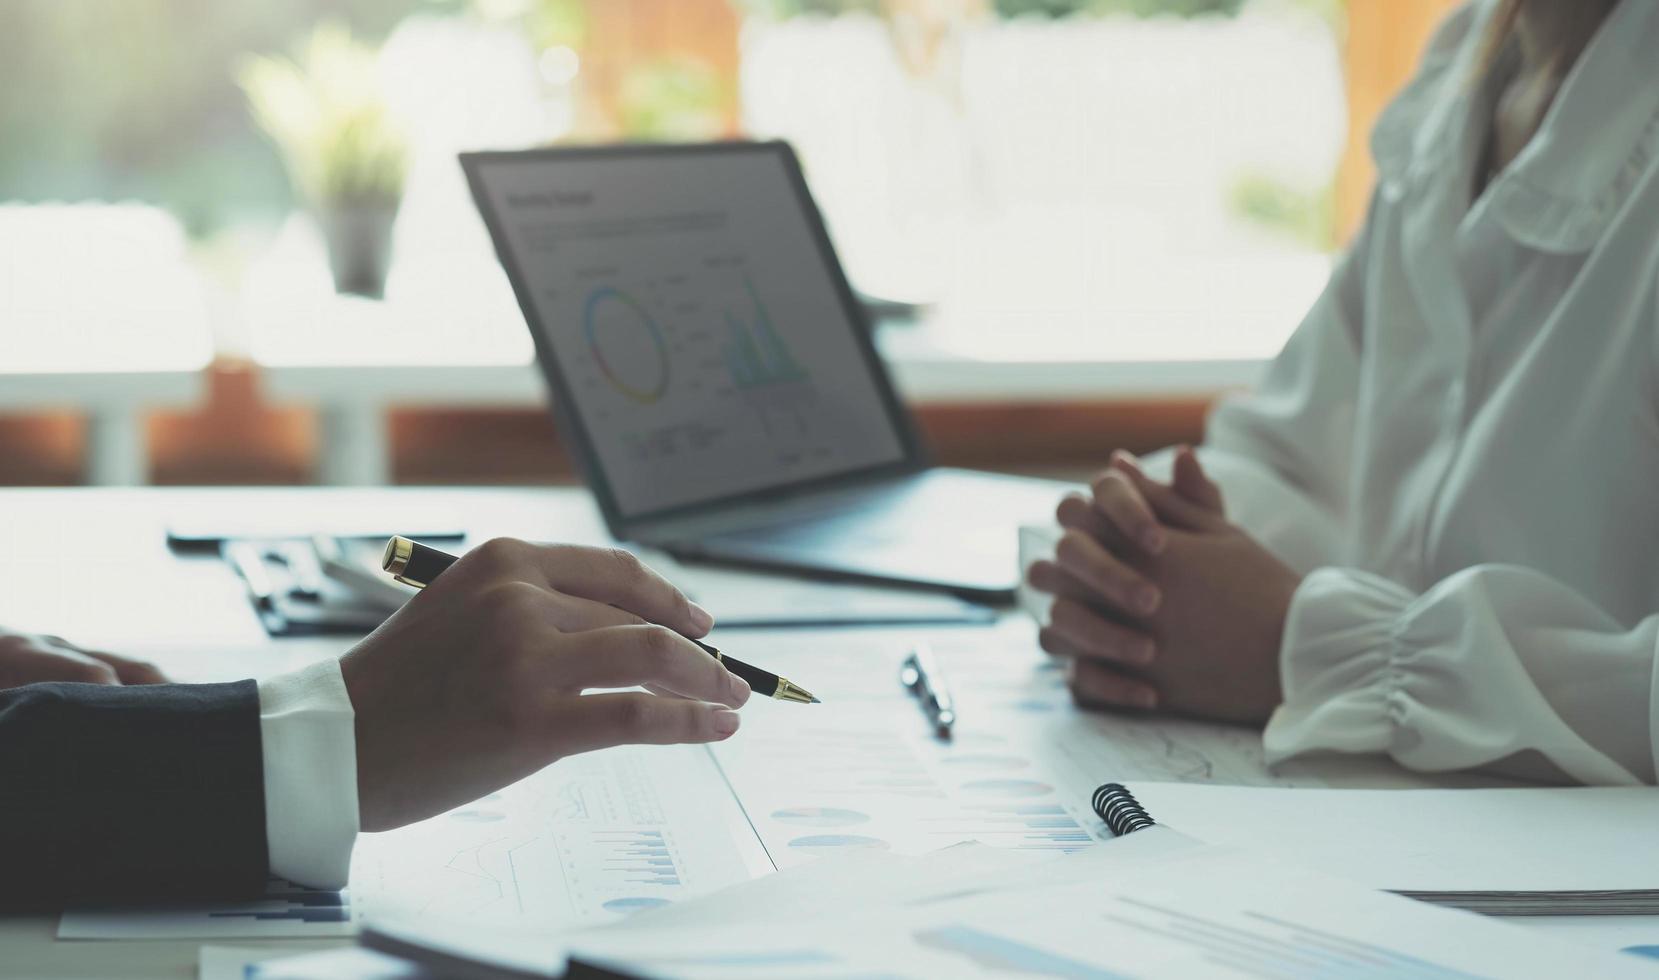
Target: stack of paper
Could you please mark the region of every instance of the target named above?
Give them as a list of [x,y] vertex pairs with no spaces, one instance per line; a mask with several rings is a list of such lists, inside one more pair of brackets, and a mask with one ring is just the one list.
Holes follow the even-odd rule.
[[1129,787],[1156,821],[1209,842],[1247,847],[1376,888],[1425,901],[1495,915],[1659,914],[1659,850],[1653,835],[1659,824],[1659,790],[1651,787],[1446,790],[1355,790],[1225,787],[1135,781]]
[[[1359,975],[1375,978],[1420,978],[1481,975],[1526,977],[1650,975],[1643,960],[1584,949],[1493,920],[1412,902],[1232,848],[1201,845],[1166,828],[1155,828],[1097,848],[1055,859],[1011,858],[971,845],[920,858],[877,853],[842,862],[819,862],[604,928],[534,939],[546,953],[567,950],[571,966],[589,966],[640,978],[814,978],[864,976],[891,978],[1044,976],[1094,980],[1125,977],[1231,977]],[[464,977],[547,975],[522,970],[522,952],[498,962],[473,946],[423,947],[422,931],[375,925],[365,933],[365,944],[391,949]]]

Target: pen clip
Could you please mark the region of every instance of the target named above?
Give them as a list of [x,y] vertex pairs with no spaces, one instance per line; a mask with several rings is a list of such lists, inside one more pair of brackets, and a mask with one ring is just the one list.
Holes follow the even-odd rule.
[[956,716],[953,702],[938,668],[925,648],[917,647],[901,662],[900,681],[917,699],[919,705],[932,725],[938,738],[947,739],[951,737]]
[[924,678],[919,661],[914,652],[907,656],[901,664],[900,673],[900,682],[908,690],[919,695]]

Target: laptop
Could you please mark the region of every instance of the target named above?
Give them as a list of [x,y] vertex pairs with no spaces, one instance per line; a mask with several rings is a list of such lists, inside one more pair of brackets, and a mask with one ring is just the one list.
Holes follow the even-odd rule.
[[1050,521],[1066,484],[933,466],[872,342],[867,316],[853,295],[791,147],[776,141],[671,146],[618,146],[461,154],[467,179],[535,341],[558,421],[614,537],[663,549],[678,557],[949,589],[973,598],[1006,601],[1018,585],[1017,526]]

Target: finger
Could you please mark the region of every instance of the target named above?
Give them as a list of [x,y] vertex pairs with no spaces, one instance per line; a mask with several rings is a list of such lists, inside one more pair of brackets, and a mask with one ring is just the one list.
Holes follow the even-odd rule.
[[651,694],[662,697],[667,697],[685,700],[693,700],[686,696],[662,687],[656,684],[646,683],[642,687]]
[[1184,497],[1219,513],[1225,513],[1225,508],[1221,488],[1208,477],[1192,446],[1182,445],[1177,449],[1174,462],[1173,481],[1174,489]]
[[[1038,640],[1040,648],[1054,657],[1070,661],[1102,662],[1092,657],[1084,646],[1070,638],[1068,634],[1051,626],[1046,626],[1039,629]],[[1111,665],[1116,669],[1125,672],[1131,672],[1135,669],[1132,664]]]
[[1120,468],[1112,467],[1100,474],[1092,484],[1095,508],[1126,538],[1150,554],[1160,554],[1167,540],[1152,508],[1144,498],[1132,478]]
[[1056,520],[1062,527],[1073,528],[1087,532],[1098,540],[1109,541],[1116,535],[1116,531],[1103,513],[1096,509],[1092,496],[1086,496],[1079,494],[1068,494],[1056,508]]
[[1206,530],[1214,528],[1219,522],[1224,522],[1224,517],[1212,508],[1184,496],[1173,487],[1152,479],[1135,466],[1121,465],[1118,471],[1124,474],[1136,487],[1142,497],[1146,501],[1164,524],[1190,530]]
[[581,632],[623,626],[636,626],[647,625],[647,621],[639,616],[620,608],[582,597],[554,592],[551,608],[553,621],[562,632]]
[[561,756],[624,744],[660,744],[703,743],[725,740],[736,731],[741,722],[738,713],[721,705],[691,700],[678,700],[634,692],[593,694],[563,700],[557,716],[549,717],[549,723],[561,745]]
[[29,684],[56,682],[97,684],[106,686],[119,685],[120,680],[113,667],[76,651],[59,649],[37,644],[8,650],[0,660],[0,689],[24,686]]
[[1060,567],[1096,592],[1096,601],[1104,601],[1128,612],[1140,615],[1149,615],[1156,611],[1162,599],[1161,591],[1149,580],[1110,552],[1096,539],[1076,529],[1068,529],[1056,544],[1055,561]]
[[120,682],[125,685],[142,685],[167,683],[168,679],[157,667],[149,663],[99,651],[85,651],[86,656],[93,658],[106,664],[113,668]]
[[522,574],[526,566],[535,570],[539,584],[565,594],[582,597],[625,610],[648,622],[664,625],[683,635],[701,637],[714,625],[712,617],[631,553],[621,549],[560,545],[536,545],[504,537],[487,542],[474,550],[479,555],[473,562],[495,562],[507,575]]
[[1155,645],[1151,637],[1140,631],[1111,620],[1097,611],[1073,600],[1057,599],[1053,605],[1049,625],[1081,656],[1095,660],[1118,663],[1143,668],[1154,659]]
[[1158,694],[1152,686],[1113,667],[1088,660],[1075,660],[1070,668],[1069,685],[1075,701],[1082,707],[1127,708],[1149,710],[1158,706]]
[[1101,598],[1093,588],[1080,581],[1056,563],[1048,560],[1037,560],[1027,569],[1027,580],[1033,588],[1057,597],[1067,598],[1086,604],[1098,604]]
[[751,692],[747,683],[689,640],[662,626],[621,626],[565,637],[565,643],[576,648],[559,658],[561,675],[568,683],[585,688],[620,688],[651,684],[695,699],[738,707],[746,702]]

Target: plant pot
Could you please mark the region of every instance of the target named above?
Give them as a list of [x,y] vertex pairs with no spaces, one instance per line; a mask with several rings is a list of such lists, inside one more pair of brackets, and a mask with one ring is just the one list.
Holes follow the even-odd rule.
[[391,259],[392,231],[398,208],[396,203],[359,205],[349,204],[325,206],[320,209],[319,220],[326,243],[331,271],[337,293],[383,299]]

